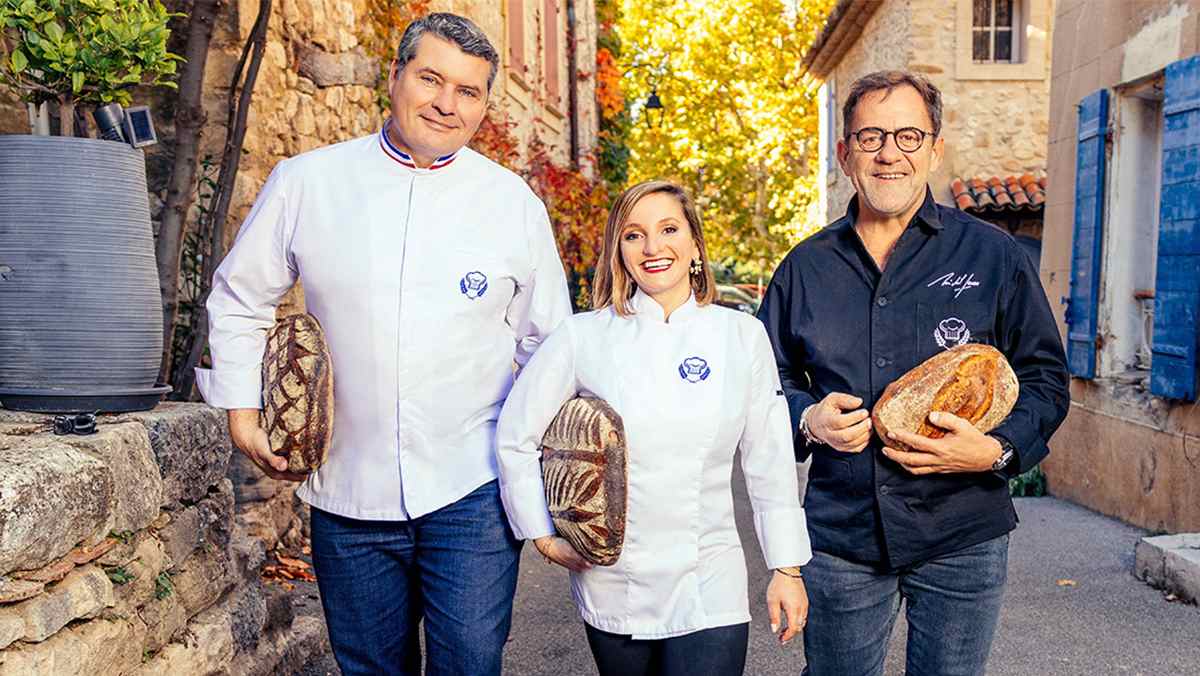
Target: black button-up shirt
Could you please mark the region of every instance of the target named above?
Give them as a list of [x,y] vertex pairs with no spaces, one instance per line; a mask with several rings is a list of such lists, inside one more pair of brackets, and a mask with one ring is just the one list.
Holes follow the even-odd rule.
[[1066,415],[1069,403],[1068,379],[1061,339],[1036,271],[1027,254],[1007,232],[956,209],[938,205],[927,190],[926,200],[897,242],[883,271],[879,270],[854,229],[858,197],[854,197],[845,216],[795,247],[776,270],[759,312],[773,343],[796,437],[797,460],[812,456],[805,505],[813,548],[852,560],[900,568],[1010,532],[1017,521],[1004,475],[992,472],[914,476],[884,455],[876,434],[862,453],[843,453],[824,445],[807,446],[798,431],[802,410],[834,391],[859,396],[870,410],[889,383],[942,350],[967,342],[990,343],[1006,355],[1019,380],[1020,393],[1012,414],[992,433],[1011,442],[1019,454],[1013,471],[1031,469],[1048,454],[1047,441]]

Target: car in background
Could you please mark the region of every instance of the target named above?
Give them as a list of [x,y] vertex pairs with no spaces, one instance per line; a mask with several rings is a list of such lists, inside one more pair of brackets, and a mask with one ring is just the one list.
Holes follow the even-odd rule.
[[719,305],[751,314],[756,313],[759,305],[759,299],[750,293],[734,285],[718,284],[716,288],[717,296],[714,302]]

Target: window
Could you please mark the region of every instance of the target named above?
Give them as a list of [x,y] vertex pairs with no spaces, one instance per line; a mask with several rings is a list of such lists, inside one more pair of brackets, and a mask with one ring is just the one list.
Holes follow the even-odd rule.
[[506,4],[507,14],[507,27],[508,47],[507,52],[509,70],[523,82],[526,68],[524,29],[524,0],[508,0]]
[[559,67],[559,0],[544,0],[543,13],[543,40],[544,56],[543,60],[546,102],[552,109],[558,109],[560,105],[560,93],[561,89]]
[[[1198,393],[1197,353],[1200,348],[1200,201],[1194,198],[1200,191],[1200,55],[1199,55],[1169,64],[1164,71],[1118,87],[1112,97],[1106,89],[1095,92],[1080,101],[1075,183],[1073,244],[1068,323],[1068,365],[1072,374],[1082,378],[1113,377],[1122,382],[1149,383],[1149,392],[1160,397],[1195,401]],[[1112,155],[1109,159],[1107,136],[1112,131]]]
[[972,55],[974,63],[1017,63],[1022,62],[1020,48],[1020,34],[1024,24],[1019,18],[1021,0],[973,0],[972,25]]
[[1150,370],[1159,210],[1162,179],[1162,124],[1163,78],[1161,73],[1154,77],[1115,89],[1112,116],[1112,169],[1109,176],[1108,205],[1110,226],[1105,235],[1102,292],[1101,297],[1108,312],[1101,312],[1099,369],[1102,376],[1125,376],[1134,380],[1145,380]]
[[1046,80],[1050,77],[1048,40],[1053,5],[1052,0],[957,0],[955,7],[955,63],[954,78],[958,80],[988,80],[995,81]]

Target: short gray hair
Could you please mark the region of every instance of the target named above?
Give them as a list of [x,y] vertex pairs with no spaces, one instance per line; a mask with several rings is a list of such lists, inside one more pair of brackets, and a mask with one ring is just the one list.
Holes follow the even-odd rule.
[[886,70],[871,73],[863,76],[853,82],[843,108],[843,116],[844,138],[849,139],[852,132],[850,126],[856,108],[860,100],[865,94],[877,91],[885,91],[885,97],[894,89],[901,86],[909,86],[916,90],[923,100],[932,124],[932,133],[935,138],[939,136],[942,128],[942,99],[940,90],[922,75],[908,71],[894,70]]
[[397,71],[401,71],[415,56],[420,37],[428,33],[455,44],[466,54],[485,59],[491,65],[487,84],[490,91],[499,65],[499,54],[486,35],[475,23],[464,17],[449,13],[431,13],[412,22],[406,29],[397,48],[396,63]]

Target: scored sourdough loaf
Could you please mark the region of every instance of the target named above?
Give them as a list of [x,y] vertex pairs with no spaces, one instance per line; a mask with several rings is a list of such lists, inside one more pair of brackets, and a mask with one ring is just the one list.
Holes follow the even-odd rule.
[[930,413],[936,411],[949,412],[967,420],[982,432],[987,433],[1001,423],[1011,411],[1018,397],[1019,385],[1015,374],[1003,354],[992,346],[969,343],[952,348],[925,361],[889,385],[872,410],[872,422],[875,432],[886,445],[903,450],[909,450],[908,446],[887,436],[890,432],[901,430],[936,439],[945,435],[945,430],[931,424],[928,419]]
[[626,441],[622,419],[605,401],[593,397],[575,397],[563,405],[544,434],[541,446],[544,487],[550,513],[558,534],[571,543],[578,553],[594,565],[607,566],[615,564],[621,552],[625,533],[627,480]]
[[288,459],[288,471],[302,474],[312,472],[325,461],[332,437],[334,409],[333,400],[333,373],[331,357],[319,322],[310,314],[294,314],[279,320],[268,333],[262,369],[263,407],[260,419],[262,426],[267,432],[272,452]]

